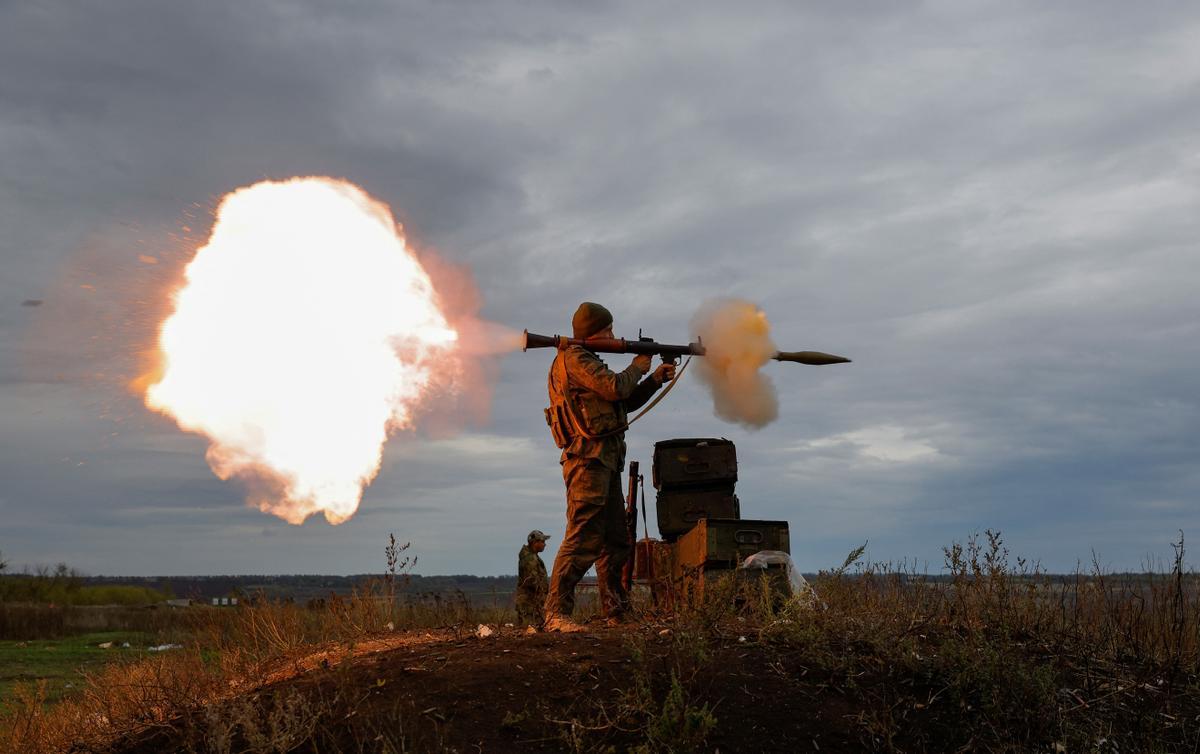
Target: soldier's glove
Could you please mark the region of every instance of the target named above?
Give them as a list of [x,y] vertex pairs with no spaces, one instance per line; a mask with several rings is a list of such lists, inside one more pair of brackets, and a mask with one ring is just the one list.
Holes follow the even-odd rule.
[[632,363],[640,369],[643,374],[649,373],[652,363],[652,359],[650,355],[639,354],[634,358]]
[[654,378],[661,386],[674,379],[676,372],[676,364],[663,363],[654,372]]

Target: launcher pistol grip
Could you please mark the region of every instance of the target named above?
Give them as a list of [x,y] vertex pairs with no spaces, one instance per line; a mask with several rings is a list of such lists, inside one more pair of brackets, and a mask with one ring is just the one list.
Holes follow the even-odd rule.
[[[661,352],[658,355],[660,356],[662,363],[674,365],[678,363],[678,356],[674,354]],[[643,337],[639,329],[639,342],[652,343],[656,342],[650,337]]]

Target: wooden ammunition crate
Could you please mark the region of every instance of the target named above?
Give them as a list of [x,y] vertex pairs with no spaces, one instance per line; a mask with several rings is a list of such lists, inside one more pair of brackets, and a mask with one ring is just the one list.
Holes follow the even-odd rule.
[[731,485],[737,481],[736,449],[732,441],[721,438],[687,438],[661,441],[655,444],[652,474],[654,487],[659,490],[675,490],[684,488],[709,487],[721,484]]
[[785,597],[786,576],[782,579],[765,577],[768,582],[764,588],[762,571],[747,576],[745,570],[716,566],[706,566],[695,569],[681,571],[671,582],[672,605],[697,606],[703,601],[707,593],[719,599],[724,597],[732,600],[734,605],[761,604],[764,594],[774,602]]
[[763,550],[777,550],[790,553],[789,530],[787,521],[703,518],[699,520],[693,528],[679,537],[675,544],[675,562],[677,572],[708,567],[719,568],[734,568],[748,556]]
[[740,519],[740,504],[731,484],[714,489],[659,491],[656,503],[658,528],[663,540],[672,541],[695,526],[696,522],[703,518]]

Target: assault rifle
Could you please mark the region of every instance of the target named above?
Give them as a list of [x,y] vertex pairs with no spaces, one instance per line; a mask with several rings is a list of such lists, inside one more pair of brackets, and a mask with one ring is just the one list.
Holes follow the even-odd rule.
[[[558,335],[549,336],[536,334],[525,330],[522,351],[532,348],[555,348],[561,351],[577,345],[598,353],[628,353],[660,356],[664,363],[675,363],[682,356],[706,356],[706,348],[700,340],[684,345],[663,344],[641,336],[635,341],[622,338],[597,338],[579,339]],[[799,351],[789,352],[781,351],[774,354],[771,358],[777,361],[814,365],[825,365],[851,362],[849,358],[816,351]]]
[[625,512],[626,518],[627,538],[631,549],[628,558],[623,567],[622,582],[627,593],[631,588],[635,570],[635,562],[637,555],[637,518],[638,514],[637,497],[637,488],[641,478],[639,471],[639,462],[632,459],[629,463],[629,485]]

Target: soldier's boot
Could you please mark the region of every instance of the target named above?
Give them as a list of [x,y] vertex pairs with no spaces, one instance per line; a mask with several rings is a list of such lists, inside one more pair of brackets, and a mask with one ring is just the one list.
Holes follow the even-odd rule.
[[626,612],[617,612],[609,615],[603,618],[603,624],[608,627],[614,627],[627,626],[635,622],[633,618]]
[[549,632],[572,633],[586,632],[587,628],[575,622],[569,617],[562,615],[552,615],[547,618],[543,627],[544,631]]

